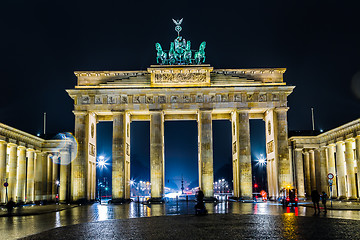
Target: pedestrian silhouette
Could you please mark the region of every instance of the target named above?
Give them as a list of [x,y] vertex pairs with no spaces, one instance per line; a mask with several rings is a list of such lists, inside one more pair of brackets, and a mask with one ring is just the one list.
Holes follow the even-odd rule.
[[316,209],[318,209],[318,213],[320,214],[320,208],[319,206],[320,196],[317,190],[313,190],[311,194],[312,201],[314,206],[314,210],[315,210],[314,214],[316,214]]
[[204,204],[204,195],[203,191],[199,188],[199,189],[196,195],[197,204],[195,205],[196,215],[202,215],[207,214],[207,212],[206,208]]
[[324,207],[324,212],[327,213],[326,200],[327,202],[327,195],[323,190],[321,197],[322,203]]
[[11,199],[7,202],[6,206],[8,213],[8,215],[12,215],[13,214],[13,210],[15,206],[15,201],[14,203],[13,199]]

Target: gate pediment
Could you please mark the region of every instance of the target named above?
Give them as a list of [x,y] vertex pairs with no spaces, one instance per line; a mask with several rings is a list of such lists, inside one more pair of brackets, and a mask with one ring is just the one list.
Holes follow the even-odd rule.
[[162,65],[160,66],[156,65],[152,65],[151,67],[147,69],[151,76],[151,87],[182,87],[205,86],[210,86],[210,72],[214,69],[208,65],[184,65],[176,66],[172,65],[166,66]]

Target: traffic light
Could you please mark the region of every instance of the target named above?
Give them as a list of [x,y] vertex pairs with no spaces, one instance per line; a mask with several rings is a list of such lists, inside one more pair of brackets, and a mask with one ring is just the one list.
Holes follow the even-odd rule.
[[259,185],[255,183],[254,186],[254,188],[257,188],[258,186]]

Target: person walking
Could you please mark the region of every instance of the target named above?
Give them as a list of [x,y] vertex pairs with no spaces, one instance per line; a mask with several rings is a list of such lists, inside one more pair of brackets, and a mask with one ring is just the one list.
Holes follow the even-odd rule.
[[324,207],[324,212],[327,213],[327,209],[326,205],[327,199],[327,195],[323,190],[321,197],[322,203]]
[[314,206],[314,210],[315,210],[314,214],[316,214],[316,209],[318,209],[318,213],[320,214],[320,208],[319,206],[320,196],[317,190],[313,190],[311,194],[312,201]]

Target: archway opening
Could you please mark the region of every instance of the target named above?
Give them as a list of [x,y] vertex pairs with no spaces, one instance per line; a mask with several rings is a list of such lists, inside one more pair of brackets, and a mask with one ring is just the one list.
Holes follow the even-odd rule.
[[164,124],[164,134],[165,156],[165,195],[169,197],[180,195],[192,195],[194,192],[194,188],[198,187],[199,184],[198,179],[198,138],[197,121],[166,121]]
[[267,182],[266,159],[266,151],[265,128],[265,124],[263,120],[259,119],[251,119],[250,122],[250,134],[252,167],[253,185],[253,194],[259,193],[263,190],[268,192]]
[[214,177],[214,193],[215,197],[220,198],[219,196],[232,195],[233,187],[233,181],[232,158],[232,135],[231,122],[228,120],[212,120],[213,128],[213,155]]

